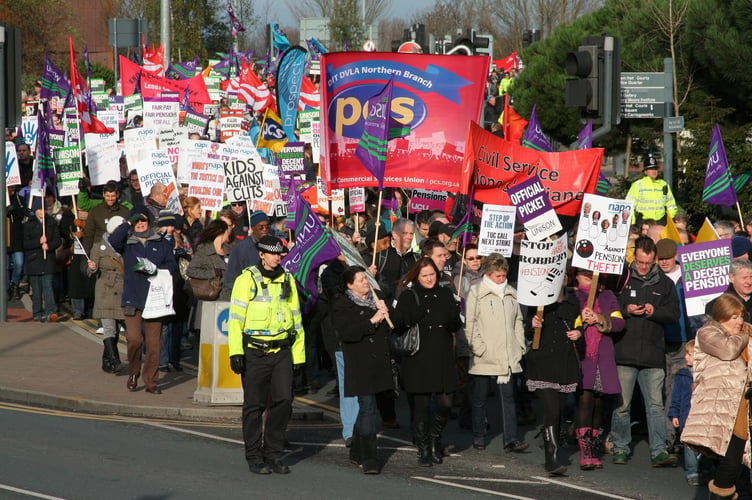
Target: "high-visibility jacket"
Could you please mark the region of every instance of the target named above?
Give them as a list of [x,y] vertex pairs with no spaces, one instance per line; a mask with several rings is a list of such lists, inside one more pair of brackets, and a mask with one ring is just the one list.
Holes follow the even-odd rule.
[[[293,364],[305,363],[305,344],[299,300],[294,278],[287,271],[273,279],[264,277],[257,266],[252,266],[243,270],[235,280],[232,292],[228,324],[228,344],[230,356],[244,354],[246,347],[254,348],[253,342],[275,342],[290,339]],[[269,352],[279,352],[280,347],[268,349]]]
[[633,202],[634,206],[632,217],[633,224],[637,218],[635,212],[640,212],[644,218],[656,220],[660,220],[668,211],[668,215],[673,218],[676,214],[678,210],[677,204],[669,186],[662,178],[653,180],[650,176],[645,176],[632,184],[625,200]]

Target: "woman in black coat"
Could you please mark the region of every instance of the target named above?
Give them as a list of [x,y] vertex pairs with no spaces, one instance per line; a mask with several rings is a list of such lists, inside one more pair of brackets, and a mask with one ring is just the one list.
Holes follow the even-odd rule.
[[541,327],[539,348],[528,351],[525,355],[526,380],[528,391],[534,392],[541,404],[542,427],[540,432],[544,440],[545,470],[551,475],[560,475],[566,472],[566,468],[559,460],[558,445],[560,421],[568,395],[575,392],[581,377],[580,365],[576,342],[582,337],[582,331],[574,327],[580,314],[579,303],[571,290],[566,290],[566,281],[556,302],[544,307],[542,321],[532,312],[526,333],[527,340],[533,340],[535,327]]
[[[423,257],[414,265],[401,282],[401,286],[410,288],[402,291],[395,308],[394,319],[395,329],[404,331],[417,323],[420,331],[420,348],[416,354],[401,360],[401,377],[404,388],[413,399],[413,431],[419,453],[418,461],[421,466],[429,466],[433,463],[442,463],[443,449],[441,442],[442,433],[450,414],[452,402],[452,394],[459,385],[454,353],[454,333],[461,327],[460,310],[450,289],[438,285],[439,270],[430,258]],[[436,398],[437,409],[429,428],[429,411],[432,394]]]
[[359,410],[354,429],[350,451],[350,459],[353,463],[362,464],[364,474],[378,474],[380,470],[376,455],[376,436],[378,428],[378,411],[376,401],[376,393],[393,388],[393,384],[388,341],[389,328],[385,319],[389,317],[389,310],[383,301],[371,290],[365,274],[365,269],[359,266],[351,266],[343,272],[344,293],[334,303],[332,311],[332,323],[342,344],[345,370],[344,383],[344,395],[349,397],[358,396]]
[[23,224],[24,236],[25,264],[31,287],[32,299],[32,309],[34,321],[43,321],[56,322],[58,317],[53,285],[54,276],[60,271],[55,255],[55,250],[60,246],[62,241],[57,221],[40,208]]

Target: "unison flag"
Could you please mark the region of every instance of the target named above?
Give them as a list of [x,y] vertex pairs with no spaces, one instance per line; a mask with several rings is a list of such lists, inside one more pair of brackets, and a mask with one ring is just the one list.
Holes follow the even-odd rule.
[[314,59],[318,59],[319,56],[328,52],[327,50],[316,38],[312,37],[312,38],[306,40],[307,45],[309,51]]
[[64,98],[70,90],[70,85],[67,79],[63,74],[49,58],[48,54],[45,53],[42,76],[42,80],[41,99],[50,99],[54,97],[60,97]]
[[277,100],[277,105],[283,128],[288,138],[294,140],[298,107],[301,91],[301,84],[304,73],[306,54],[306,50],[300,46],[293,46],[286,50],[280,57],[276,76]]
[[588,149],[592,148],[592,137],[593,133],[592,124],[592,120],[588,120],[587,124],[585,126],[578,135],[577,140],[577,149]]
[[738,193],[742,189],[749,183],[752,178],[752,171],[748,172],[744,172],[737,175],[733,176],[733,181],[735,192]]
[[270,26],[273,37],[273,45],[275,49],[280,52],[283,52],[292,46],[285,34],[282,32],[277,23],[270,23]]
[[297,195],[298,200],[295,220],[294,237],[295,244],[287,255],[281,261],[282,267],[293,275],[298,283],[304,284],[308,297],[316,297],[317,293],[316,279],[318,274],[317,269],[323,263],[337,257],[341,252],[339,247],[321,223],[318,217],[307,202]]
[[715,205],[732,206],[737,203],[737,198],[729,168],[728,162],[719,126],[716,122],[713,130],[710,143],[710,149],[706,171],[706,175],[702,198],[703,203],[707,203]]
[[[37,169],[37,174],[40,180],[41,188],[43,191],[47,187],[54,189],[56,185],[56,175],[54,161],[50,145],[50,140],[47,120],[45,120],[41,107],[37,113],[38,139],[36,157],[33,168]],[[49,105],[47,105],[47,111],[49,114]]]
[[227,0],[227,5],[226,7],[232,29],[232,36],[236,36],[238,32],[242,32],[246,30],[246,29],[241,23],[239,19],[235,16],[231,1],[232,0]]
[[529,123],[521,142],[523,146],[545,152],[552,152],[553,149],[547,137],[543,132],[538,119],[536,109],[535,103],[531,112]]
[[380,92],[368,99],[366,104],[368,112],[365,121],[362,135],[355,151],[355,155],[363,164],[368,171],[377,179],[379,191],[383,188],[384,176],[387,154],[387,145],[389,137],[389,120],[391,113],[391,105],[394,82],[394,76],[392,76]]

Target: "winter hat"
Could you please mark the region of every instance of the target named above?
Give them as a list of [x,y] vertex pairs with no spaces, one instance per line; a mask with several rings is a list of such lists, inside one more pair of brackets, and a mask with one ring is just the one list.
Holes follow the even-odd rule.
[[732,253],[734,258],[740,257],[744,255],[749,253],[752,248],[752,243],[747,237],[741,236],[734,236],[732,239]]
[[106,233],[111,234],[118,227],[123,223],[125,219],[121,216],[117,215],[110,218],[106,225]]
[[259,223],[264,222],[269,222],[269,218],[267,214],[259,210],[252,212],[250,219],[250,226],[252,227]]
[[157,226],[162,227],[175,226],[176,224],[175,215],[171,211],[167,210],[160,210],[157,222]]
[[136,204],[130,211],[128,216],[129,220],[133,215],[138,214],[142,214],[146,216],[148,220],[150,226],[154,223],[152,214],[148,208],[143,204]]
[[280,239],[273,236],[269,235],[262,237],[256,245],[258,250],[263,253],[278,254],[286,253],[287,250]]

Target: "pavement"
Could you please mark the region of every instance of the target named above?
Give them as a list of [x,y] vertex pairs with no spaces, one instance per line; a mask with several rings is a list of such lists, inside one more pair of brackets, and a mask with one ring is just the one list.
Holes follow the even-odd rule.
[[[138,390],[131,393],[126,387],[127,371],[125,367],[118,375],[101,371],[102,335],[96,333],[97,321],[91,319],[73,320],[62,305],[60,322],[54,323],[41,323],[32,321],[30,297],[24,294],[21,301],[9,301],[8,306],[8,322],[0,322],[0,400],[10,402],[87,413],[206,422],[241,422],[241,406],[205,406],[193,403],[193,394],[197,387],[198,341],[193,338],[193,349],[183,352],[182,372],[160,373],[159,387],[164,391],[161,395],[147,393],[140,378]],[[327,403],[326,388],[311,395],[295,399],[293,419],[321,420],[325,413],[331,417],[336,409]],[[119,347],[121,360],[126,361],[125,335],[121,333]]]

